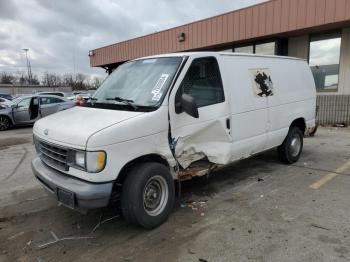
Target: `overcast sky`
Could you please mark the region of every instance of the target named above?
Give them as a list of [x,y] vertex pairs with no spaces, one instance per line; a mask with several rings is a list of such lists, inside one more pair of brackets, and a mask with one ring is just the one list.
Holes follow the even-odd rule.
[[104,70],[97,68],[89,68],[88,50],[154,32],[244,7],[265,1],[263,0],[136,0],[11,0],[0,0],[0,71],[7,71],[14,72],[27,70],[23,48],[31,49],[28,54],[31,61],[33,73],[40,75],[45,71],[63,73],[82,72],[89,75],[104,75]]

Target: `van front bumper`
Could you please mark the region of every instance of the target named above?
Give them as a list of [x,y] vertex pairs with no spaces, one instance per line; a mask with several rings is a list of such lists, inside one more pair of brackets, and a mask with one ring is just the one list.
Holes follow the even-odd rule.
[[68,207],[74,209],[81,211],[85,211],[88,209],[99,208],[107,206],[109,202],[113,186],[113,182],[103,183],[92,183],[68,176],[49,167],[42,162],[38,156],[32,162],[32,169],[35,176],[48,192],[56,198],[59,202]]

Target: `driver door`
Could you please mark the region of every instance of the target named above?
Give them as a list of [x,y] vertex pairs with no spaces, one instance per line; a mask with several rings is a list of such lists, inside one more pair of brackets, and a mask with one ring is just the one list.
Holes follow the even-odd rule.
[[31,97],[26,97],[19,102],[17,104],[13,109],[13,118],[16,124],[25,124],[30,123],[30,114],[29,109],[31,101]]
[[[201,159],[206,159],[213,163],[224,164],[229,162],[231,153],[230,118],[230,109],[227,95],[224,90],[221,77],[219,65],[215,57],[200,57],[187,62],[189,66],[185,67],[179,78],[181,82],[178,81],[170,95],[169,100],[169,106],[171,133],[173,141],[176,143],[175,150],[175,154],[178,161],[183,168],[188,167],[191,163]],[[198,106],[199,117],[195,118],[177,108],[181,102],[181,98],[182,94],[186,94],[192,97]]]

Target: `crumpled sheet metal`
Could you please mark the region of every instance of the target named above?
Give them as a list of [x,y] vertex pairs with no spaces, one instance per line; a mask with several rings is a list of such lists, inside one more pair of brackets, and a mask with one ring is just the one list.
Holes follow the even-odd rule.
[[186,134],[182,133],[178,134],[175,154],[177,159],[183,168],[187,168],[192,163],[203,158],[207,158],[210,162],[223,165],[229,163],[231,158],[231,152],[232,140],[230,135],[227,130],[225,125],[219,120],[214,119],[206,122],[204,125],[194,125],[193,130],[186,129]]

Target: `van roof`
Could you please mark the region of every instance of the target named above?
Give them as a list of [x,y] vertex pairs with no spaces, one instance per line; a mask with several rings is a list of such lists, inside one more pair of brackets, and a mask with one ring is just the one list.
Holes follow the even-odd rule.
[[147,58],[168,57],[190,56],[201,54],[202,55],[213,56],[213,55],[230,56],[237,56],[258,57],[268,58],[285,59],[294,60],[307,61],[304,59],[294,57],[286,56],[266,55],[253,54],[243,53],[223,52],[205,51],[201,51],[203,52],[186,52],[172,53],[168,53],[143,57],[135,59],[134,60],[144,59]]

